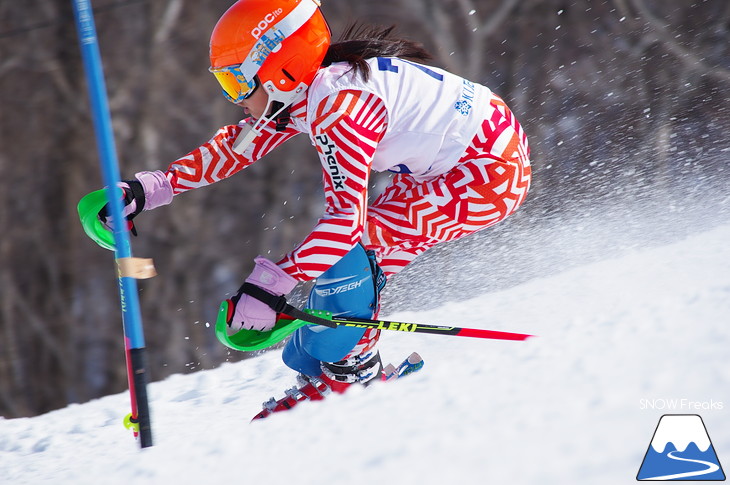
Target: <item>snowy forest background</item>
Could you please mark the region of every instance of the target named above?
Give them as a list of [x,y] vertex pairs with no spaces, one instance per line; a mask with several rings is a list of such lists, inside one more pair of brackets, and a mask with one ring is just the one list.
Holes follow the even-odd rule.
[[[391,281],[384,295],[384,313],[468,297],[465,288],[499,288],[639,246],[671,240],[730,219],[730,2],[720,0],[324,0],[323,8],[336,38],[352,20],[398,26],[401,35],[423,42],[435,56],[433,63],[490,87],[507,101],[528,133],[533,154],[534,184],[525,206],[504,223],[472,238],[435,249]],[[99,248],[83,234],[75,210],[80,197],[102,186],[85,82],[70,0],[0,2],[0,369],[0,416],[28,416],[126,389],[121,322],[112,253]],[[321,174],[314,150],[303,137],[283,146],[266,160],[217,185],[180,196],[171,205],[138,217],[139,237],[132,242],[135,255],[154,258],[160,276],[139,284],[148,353],[148,374],[155,380],[249,356],[231,353],[216,341],[212,329],[218,302],[237,289],[258,253],[278,258],[307,234],[322,210]],[[241,112],[224,100],[208,68],[207,46],[210,31],[230,0],[95,0],[94,7],[122,174],[158,169],[207,140],[219,126],[237,122]],[[386,179],[375,178],[373,192]]]

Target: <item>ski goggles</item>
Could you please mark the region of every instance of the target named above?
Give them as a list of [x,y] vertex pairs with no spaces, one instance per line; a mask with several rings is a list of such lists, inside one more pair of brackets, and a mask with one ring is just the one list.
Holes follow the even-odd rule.
[[241,65],[236,65],[217,68],[209,68],[209,70],[215,77],[222,88],[224,96],[233,103],[238,103],[250,97],[255,91],[258,85],[255,79],[250,81],[247,80],[241,71]]

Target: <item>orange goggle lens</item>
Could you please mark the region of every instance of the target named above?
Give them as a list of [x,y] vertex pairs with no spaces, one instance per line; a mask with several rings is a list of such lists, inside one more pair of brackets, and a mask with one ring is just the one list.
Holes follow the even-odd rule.
[[239,66],[230,66],[222,68],[209,69],[214,75],[216,79],[221,86],[224,94],[230,102],[237,103],[247,98],[252,95],[256,88],[256,81],[247,81],[241,72]]

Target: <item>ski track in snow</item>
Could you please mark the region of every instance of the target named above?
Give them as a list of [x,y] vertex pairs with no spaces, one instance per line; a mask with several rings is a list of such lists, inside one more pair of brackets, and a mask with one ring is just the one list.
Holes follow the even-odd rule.
[[[127,392],[30,418],[0,420],[0,484],[196,484],[205,483],[320,484],[373,483],[394,484],[494,483],[507,484],[632,484],[660,415],[667,413],[702,414],[721,463],[730,459],[730,429],[727,415],[730,399],[730,225],[724,225],[677,243],[580,267],[559,274],[428,311],[384,314],[387,319],[531,333],[540,336],[523,343],[385,332],[380,349],[385,361],[399,362],[415,349],[426,360],[423,371],[395,382],[354,389],[253,424],[248,422],[269,396],[280,397],[296,378],[280,361],[280,350],[208,371],[174,376],[148,386],[155,446],[141,451],[121,422],[129,407]],[[723,409],[641,410],[640,399],[686,398],[695,402],[723,402]]]

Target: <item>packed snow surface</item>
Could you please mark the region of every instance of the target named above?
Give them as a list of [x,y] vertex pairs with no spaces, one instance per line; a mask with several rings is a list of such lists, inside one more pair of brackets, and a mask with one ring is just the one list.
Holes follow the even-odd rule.
[[382,315],[387,319],[531,333],[540,336],[522,343],[390,332],[380,341],[383,360],[397,363],[416,349],[427,363],[421,372],[397,381],[349,391],[249,425],[265,398],[278,396],[295,382],[294,374],[281,363],[279,350],[213,370],[174,376],[149,386],[155,447],[141,450],[121,422],[129,407],[127,392],[31,418],[0,420],[0,482],[10,484],[191,484],[216,483],[297,484],[487,484],[632,484],[662,414],[701,414],[719,459],[727,469],[730,459],[730,224],[670,245],[632,253],[459,302],[447,302],[433,310]]

